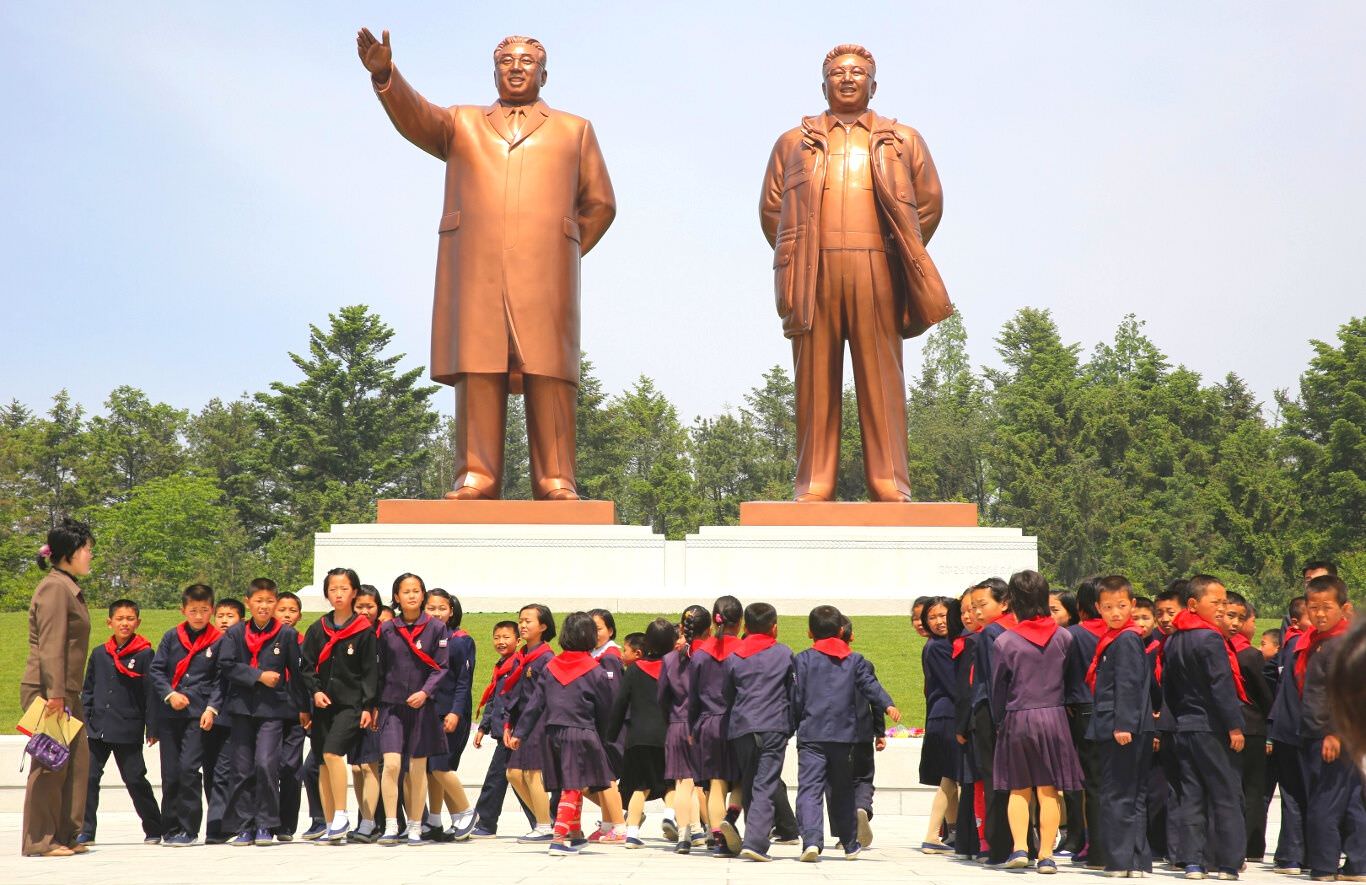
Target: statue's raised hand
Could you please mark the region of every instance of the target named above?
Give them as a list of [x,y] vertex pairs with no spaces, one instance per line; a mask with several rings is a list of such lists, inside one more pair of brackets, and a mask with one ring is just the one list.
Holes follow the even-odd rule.
[[377,40],[369,28],[362,28],[357,35],[358,54],[364,66],[371,74],[374,80],[381,83],[387,80],[392,68],[392,53],[389,34],[387,30],[382,31],[382,40]]

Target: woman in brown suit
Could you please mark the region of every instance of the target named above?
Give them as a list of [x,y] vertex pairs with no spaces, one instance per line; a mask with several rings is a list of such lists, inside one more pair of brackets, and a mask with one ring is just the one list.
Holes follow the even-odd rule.
[[[80,699],[91,630],[90,616],[77,578],[91,572],[93,537],[87,525],[67,517],[48,533],[47,545],[37,557],[40,568],[51,569],[35,589],[29,612],[29,656],[20,687],[22,708],[26,710],[36,698],[44,699],[49,714],[61,713],[64,709],[79,720],[83,715]],[[27,783],[23,818],[22,853],[27,856],[62,857],[89,850],[75,842],[83,820],[89,760],[84,728],[71,743],[69,763],[57,772],[32,765]]]

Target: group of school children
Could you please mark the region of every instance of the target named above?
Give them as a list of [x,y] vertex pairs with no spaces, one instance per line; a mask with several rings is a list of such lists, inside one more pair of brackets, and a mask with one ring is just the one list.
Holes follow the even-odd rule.
[[1236,880],[1249,862],[1264,862],[1268,805],[1278,787],[1282,820],[1270,871],[1288,876],[1306,873],[1315,881],[1366,881],[1366,808],[1359,769],[1342,749],[1325,685],[1352,615],[1347,588],[1331,562],[1315,561],[1304,568],[1304,594],[1291,601],[1283,627],[1257,634],[1255,606],[1208,574],[1175,581],[1153,600],[1139,597],[1122,574],[1086,580],[1075,593],[1054,591],[1036,571],[970,586],[959,598],[921,598],[913,609],[917,628],[926,638],[922,656],[927,715],[919,779],[936,790],[922,852],[956,856],[995,867],[1057,873],[1060,858],[1116,878],[1151,874],[1154,856],[1188,879]]
[[[883,745],[883,717],[901,718],[866,658],[851,649],[853,626],[834,606],[818,605],[807,618],[811,646],[795,654],[779,642],[775,607],[722,596],[711,608],[689,606],[676,624],[660,617],[618,646],[613,615],[603,609],[568,614],[559,625],[545,605],[532,604],[492,629],[497,665],[476,706],[470,691],[476,653],[457,599],[410,573],[396,578],[388,605],[350,569],[328,571],[323,589],[332,609],[300,633],[301,602],[266,578],[252,581],[244,600],[217,599],[206,585],[194,584],[182,593],[183,622],[163,636],[155,651],[139,634],[138,604],[120,599],[109,606],[110,639],[92,652],[83,695],[92,759],[82,845],[95,842],[100,778],[109,755],[114,755],[149,842],[178,848],[204,842],[248,847],[293,841],[304,792],[311,824],[300,838],[320,844],[365,843],[408,845],[493,837],[509,784],[532,828],[518,842],[543,843],[554,857],[574,854],[591,842],[640,848],[644,801],[662,798],[670,812],[661,829],[678,853],[702,852],[768,862],[771,843],[801,841],[801,861],[818,861],[825,847],[825,811],[844,857],[854,859],[872,840],[873,757]],[[473,745],[495,744],[480,796],[472,808],[456,772],[473,725]],[[780,775],[789,740],[796,735],[799,773],[795,815]],[[141,761],[143,740],[160,749],[163,789],[159,807]],[[586,836],[581,821],[585,798],[601,808],[603,822]],[[356,793],[360,822],[353,828],[348,813],[348,773]]]

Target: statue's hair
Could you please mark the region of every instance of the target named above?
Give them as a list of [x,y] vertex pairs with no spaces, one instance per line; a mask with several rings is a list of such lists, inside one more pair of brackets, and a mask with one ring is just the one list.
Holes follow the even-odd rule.
[[840,44],[832,49],[825,58],[822,67],[823,74],[835,59],[845,55],[856,55],[864,58],[876,71],[876,62],[871,52],[860,44]]
[[523,44],[531,47],[539,54],[541,66],[545,68],[547,61],[547,53],[542,43],[535,38],[519,35],[510,35],[501,40],[494,50],[494,58],[496,62],[503,50],[512,45]]

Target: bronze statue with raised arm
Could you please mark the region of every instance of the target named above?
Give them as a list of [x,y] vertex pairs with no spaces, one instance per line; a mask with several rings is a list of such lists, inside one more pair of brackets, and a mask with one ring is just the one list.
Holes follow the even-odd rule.
[[874,113],[868,104],[876,90],[874,57],[865,47],[846,43],[829,52],[823,64],[823,90],[829,108],[781,135],[773,149],[765,176],[760,206],[762,230],[774,249],[775,296],[785,335],[792,340],[796,394],[797,468],[796,501],[834,501],[839,457],[844,344],[847,339],[851,351],[869,497],[876,501],[911,501],[907,462],[906,392],[901,339],[918,335],[954,312],[942,281],[924,248],[941,220],[942,196],[939,179],[924,140],[915,129]]
[[399,133],[446,164],[443,212],[438,227],[439,239],[432,326],[430,373],[433,380],[455,386],[456,480],[448,499],[497,499],[502,489],[507,395],[525,393],[532,490],[536,499],[575,499],[575,416],[580,353],[580,259],[599,241],[616,215],[613,189],[591,122],[551,108],[538,96],[547,79],[545,48],[536,39],[510,35],[493,50],[494,79],[499,99],[490,105],[439,106],[426,100],[411,87],[393,65],[389,32],[378,39],[366,28],[357,35],[358,52],[379,99]]

